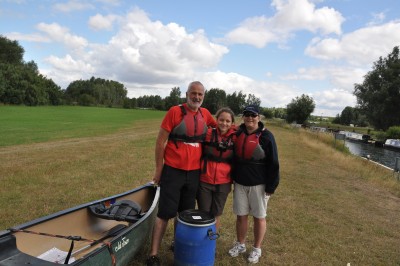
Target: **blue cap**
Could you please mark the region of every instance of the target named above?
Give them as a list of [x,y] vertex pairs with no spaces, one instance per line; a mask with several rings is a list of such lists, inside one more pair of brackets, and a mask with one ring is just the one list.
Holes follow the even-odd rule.
[[250,112],[258,115],[259,114],[259,110],[258,106],[252,105],[248,105],[250,106],[246,106],[243,111],[243,114],[246,113]]

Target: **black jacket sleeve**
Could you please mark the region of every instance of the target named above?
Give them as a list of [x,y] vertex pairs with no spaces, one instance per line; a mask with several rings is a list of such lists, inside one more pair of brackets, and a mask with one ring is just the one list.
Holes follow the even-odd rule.
[[266,153],[266,160],[267,174],[265,177],[265,185],[266,183],[265,191],[266,193],[273,194],[278,186],[280,178],[278,152],[276,143],[273,135],[270,131],[266,130],[265,131],[263,138],[263,144],[264,142],[263,148]]

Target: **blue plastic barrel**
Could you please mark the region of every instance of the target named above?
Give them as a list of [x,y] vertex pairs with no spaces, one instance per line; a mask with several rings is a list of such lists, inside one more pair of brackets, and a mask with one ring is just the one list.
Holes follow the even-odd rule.
[[203,266],[208,265],[214,265],[215,258],[216,240],[219,236],[216,232],[215,221],[215,217],[209,213],[198,210],[191,209],[179,213],[177,221],[178,221],[175,232],[174,261],[174,266],[195,266],[199,265]]

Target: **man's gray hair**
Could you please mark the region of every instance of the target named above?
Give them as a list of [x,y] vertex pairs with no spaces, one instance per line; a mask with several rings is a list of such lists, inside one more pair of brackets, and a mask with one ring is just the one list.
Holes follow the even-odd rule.
[[202,86],[205,91],[205,88],[203,84],[199,81],[194,81],[192,82],[188,85],[187,93],[188,92],[189,92],[194,85],[198,85]]

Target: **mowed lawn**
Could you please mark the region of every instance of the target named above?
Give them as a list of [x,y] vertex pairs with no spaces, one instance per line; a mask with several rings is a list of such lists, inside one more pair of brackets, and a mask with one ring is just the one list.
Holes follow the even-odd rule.
[[6,146],[50,141],[71,138],[87,137],[98,136],[115,132],[120,129],[132,126],[132,123],[144,120],[149,120],[158,119],[164,116],[165,112],[159,111],[138,110],[94,107],[54,106],[29,107],[23,106],[0,106],[0,146]]
[[[337,151],[329,141],[329,136],[314,135],[304,131],[265,121],[277,140],[281,165],[281,181],[276,193],[270,198],[267,222],[267,233],[263,246],[263,254],[259,265],[349,265],[400,265],[400,184],[392,173],[360,158]],[[1,106],[0,111],[1,129],[6,128],[15,135],[8,138],[16,143],[8,143],[1,139],[0,156],[0,230],[51,213],[86,202],[122,192],[150,181],[154,171],[154,146],[161,120],[165,113],[154,111],[75,107],[15,107]],[[222,219],[221,236],[217,241],[216,265],[246,265],[246,255],[231,259],[226,253],[235,240],[235,217],[232,212],[232,198],[229,197]],[[173,237],[173,228],[170,222],[160,252],[164,265],[173,265],[173,253],[168,249]],[[72,128],[58,124],[61,119],[54,119],[58,108],[66,110],[63,117],[75,117]],[[131,265],[143,265],[148,252],[148,244],[143,251]],[[34,134],[27,131],[17,122],[8,122],[13,115],[15,120],[28,122]],[[37,139],[41,134],[37,125],[45,126],[48,137],[42,141]],[[253,237],[251,231],[246,244],[250,249]],[[78,118],[92,112],[93,121],[87,118]],[[36,136],[34,142],[29,135]],[[26,121],[25,115],[32,117]]]

